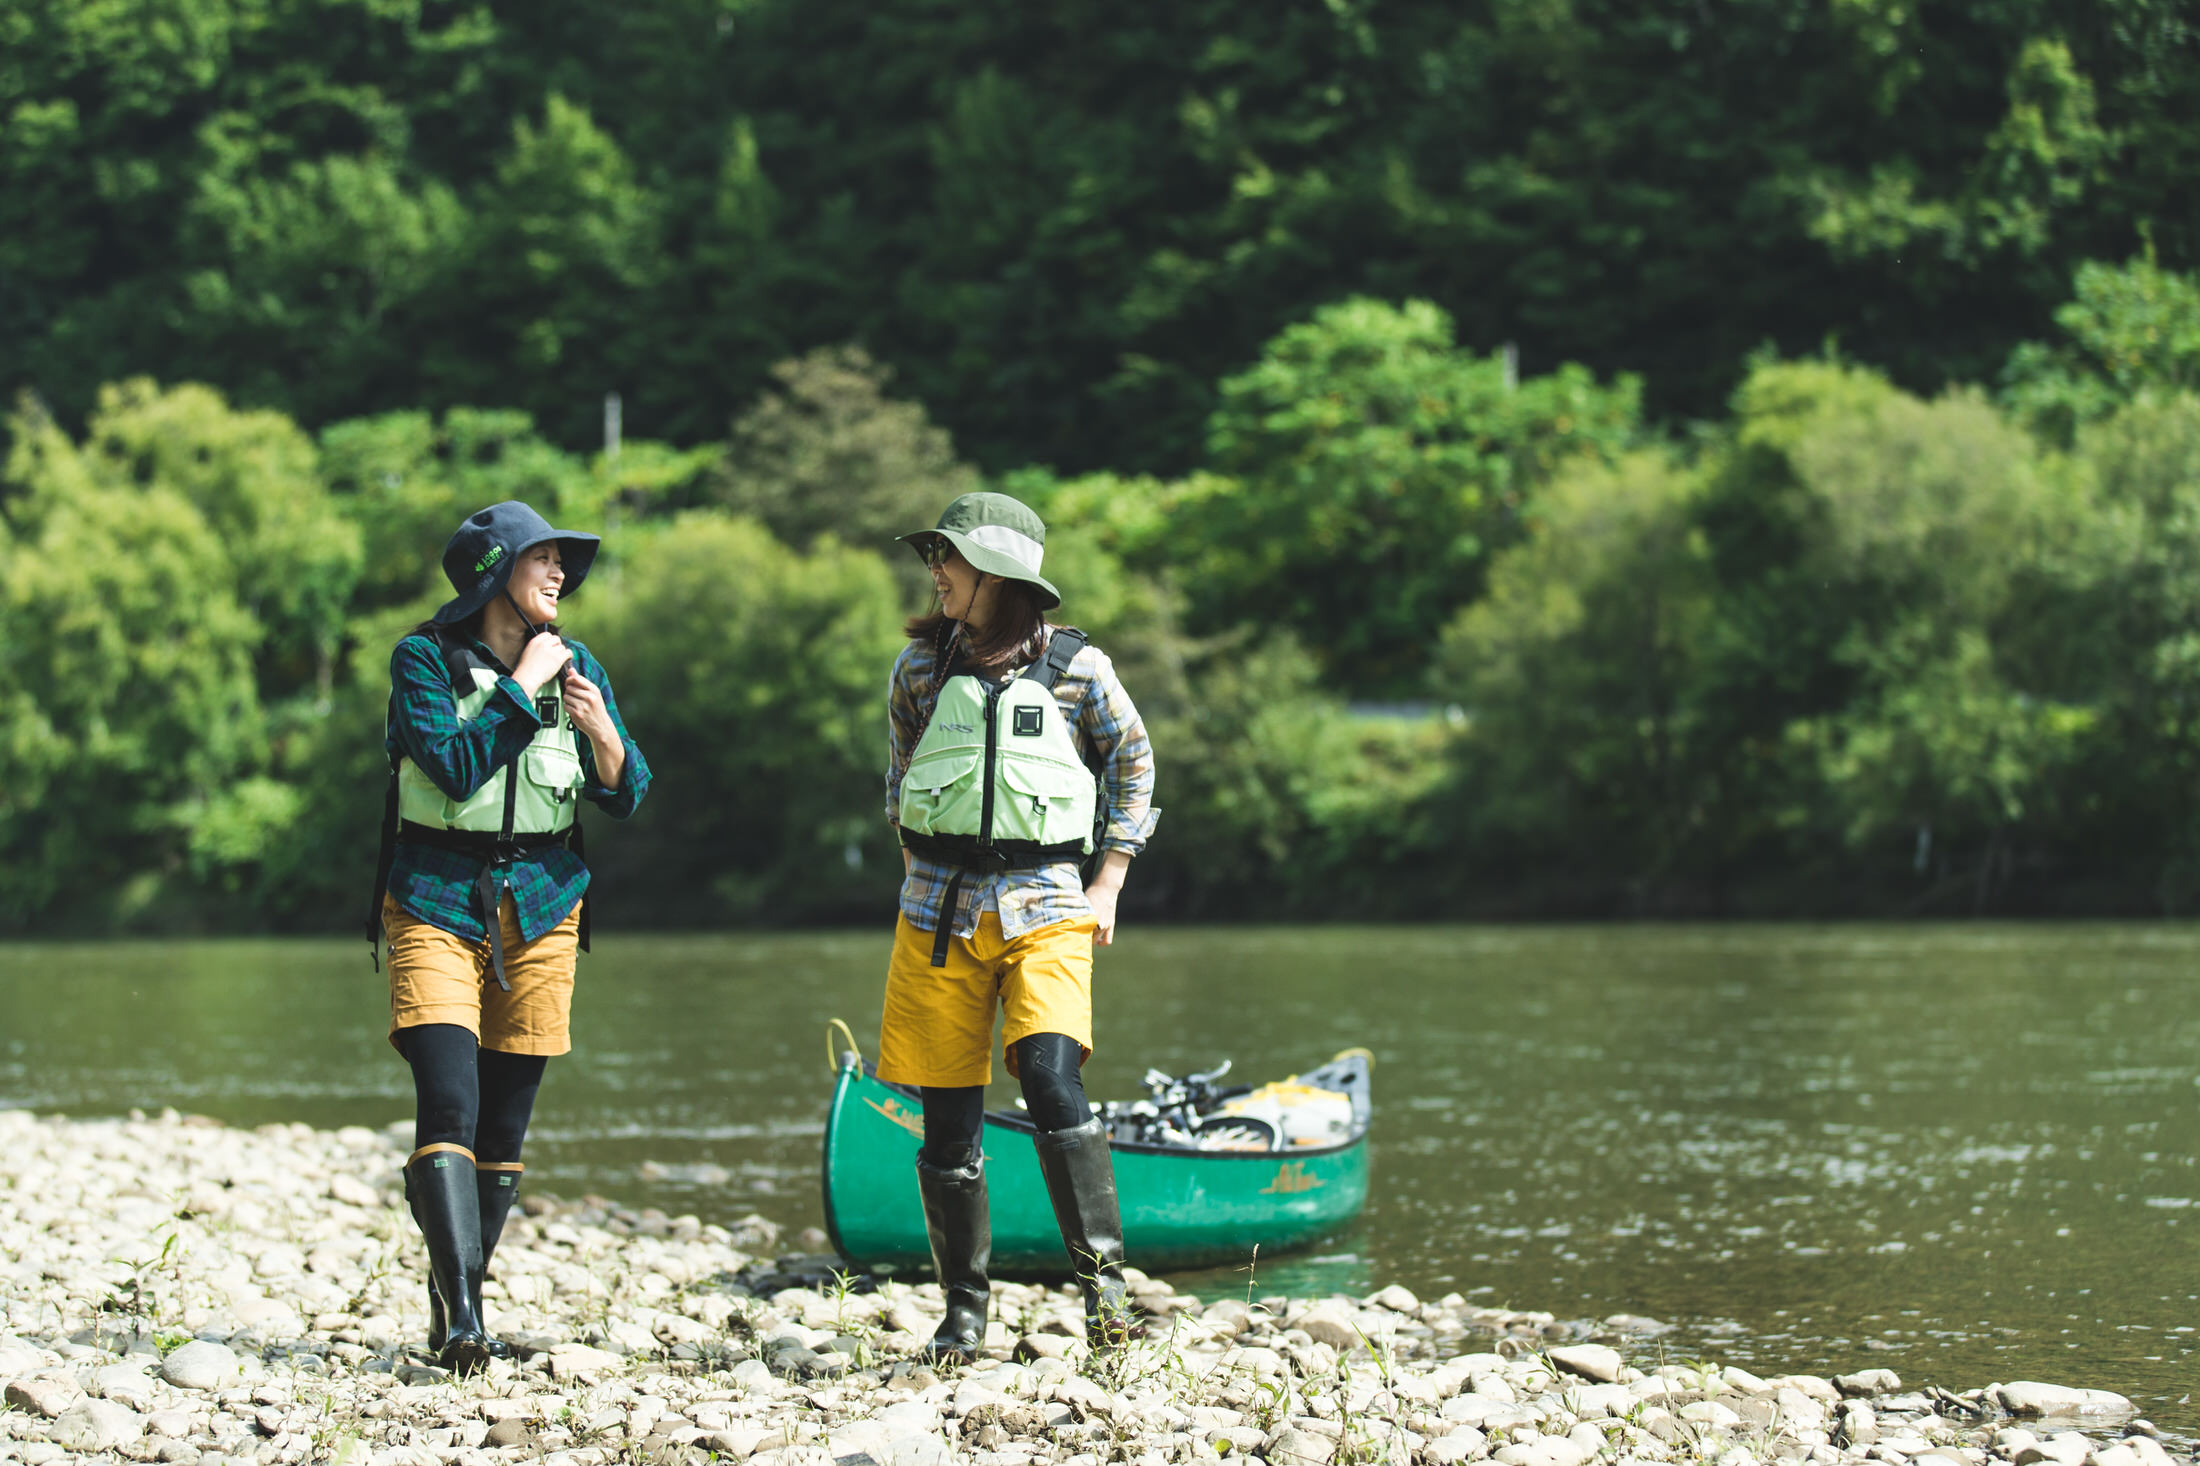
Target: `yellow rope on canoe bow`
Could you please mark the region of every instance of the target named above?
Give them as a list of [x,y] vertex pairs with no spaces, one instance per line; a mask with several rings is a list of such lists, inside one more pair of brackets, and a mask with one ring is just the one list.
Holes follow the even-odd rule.
[[[850,1062],[858,1064],[862,1062],[861,1052],[847,1024],[836,1017],[828,1020],[827,1031],[827,1053],[829,1070],[836,1073]],[[836,1047],[834,1041],[835,1031],[845,1042],[843,1047]]]

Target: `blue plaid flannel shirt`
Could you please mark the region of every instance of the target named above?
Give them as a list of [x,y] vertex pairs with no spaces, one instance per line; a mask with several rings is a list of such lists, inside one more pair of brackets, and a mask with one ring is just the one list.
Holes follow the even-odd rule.
[[[1153,751],[1139,714],[1106,655],[1089,644],[1080,650],[1054,690],[1072,735],[1091,761],[1100,762],[1107,817],[1101,849],[1138,855],[1151,837],[1161,811],[1153,805],[1155,774]],[[983,913],[997,912],[1004,936],[1011,939],[1054,922],[1091,915],[1077,862],[1066,860],[1038,868],[990,874],[965,872],[951,931],[961,938],[972,936]],[[889,685],[889,755],[885,807],[890,823],[897,818],[901,775],[925,725],[933,699],[934,648],[914,640],[896,658]],[[935,932],[954,867],[916,854],[901,890],[900,908],[915,927]]]
[[[441,656],[431,638],[419,634],[402,639],[392,657],[393,716],[386,733],[386,751],[414,761],[437,786],[456,799],[472,795],[498,769],[514,761],[543,726],[519,685],[506,675],[476,718],[462,722]],[[407,913],[462,938],[486,942],[488,933],[474,890],[485,860],[459,851],[398,840],[388,886],[391,895]],[[533,851],[504,867],[504,883],[515,908],[523,940],[532,941],[558,926],[580,901],[590,880],[584,861],[561,845]],[[652,779],[647,763],[622,722],[607,674],[582,643],[568,639],[577,670],[598,687],[625,749],[625,767],[617,789],[598,784],[592,745],[586,736],[574,730],[586,780],[585,796],[613,818],[628,818],[641,801]]]

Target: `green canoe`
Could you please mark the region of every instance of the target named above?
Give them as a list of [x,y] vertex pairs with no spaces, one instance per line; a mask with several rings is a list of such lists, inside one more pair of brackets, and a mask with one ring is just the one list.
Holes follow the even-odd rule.
[[[1221,1265],[1311,1244],[1353,1219],[1365,1204],[1368,1182],[1367,1132],[1370,1115],[1367,1056],[1357,1049],[1288,1082],[1347,1093],[1352,1102],[1350,1134],[1334,1143],[1255,1151],[1213,1151],[1116,1139],[1112,1144],[1129,1261],[1147,1270]],[[823,1200],[829,1233],[839,1254],[858,1266],[879,1269],[929,1269],[931,1261],[913,1163],[922,1138],[920,1097],[916,1090],[882,1082],[852,1046],[841,1051],[823,1147]],[[984,1117],[995,1275],[1051,1276],[1066,1272],[1066,1257],[1037,1164],[1028,1117],[993,1111]]]

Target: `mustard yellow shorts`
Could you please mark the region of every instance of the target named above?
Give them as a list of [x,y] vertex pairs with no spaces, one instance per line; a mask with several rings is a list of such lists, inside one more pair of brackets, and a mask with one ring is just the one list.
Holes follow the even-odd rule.
[[996,1005],[1004,1014],[1002,1039],[1010,1075],[1016,1074],[1013,1044],[1036,1033],[1058,1033],[1075,1039],[1090,1058],[1092,942],[1096,924],[1090,917],[1052,923],[1006,941],[997,913],[985,912],[971,937],[950,939],[944,969],[930,966],[934,937],[900,916],[888,972],[880,1040],[878,1077],[893,1083],[946,1087],[982,1085],[991,1081],[992,1034]]
[[570,1052],[570,1015],[578,948],[578,904],[559,925],[533,942],[522,942],[513,903],[507,898],[499,909],[509,993],[496,986],[488,942],[467,940],[405,913],[392,898],[386,898],[383,913],[391,997],[391,1042],[399,1029],[426,1024],[456,1024],[474,1033],[481,1047],[513,1054],[555,1056]]

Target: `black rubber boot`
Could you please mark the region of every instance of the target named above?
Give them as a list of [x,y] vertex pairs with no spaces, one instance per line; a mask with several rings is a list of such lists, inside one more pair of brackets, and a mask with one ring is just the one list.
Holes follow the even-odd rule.
[[946,1313],[932,1340],[922,1350],[923,1357],[932,1362],[970,1362],[984,1346],[989,1306],[990,1220],[982,1154],[967,1152],[967,1162],[949,1169],[929,1165],[921,1151],[916,1163],[931,1252],[946,1301]]
[[1065,1129],[1036,1135],[1035,1148],[1062,1237],[1084,1297],[1087,1341],[1096,1352],[1119,1348],[1129,1337],[1132,1322],[1123,1274],[1124,1250],[1119,1204],[1106,1125],[1097,1119]]
[[[496,1163],[476,1162],[482,1254],[482,1271],[473,1296],[476,1317],[481,1320],[486,1334],[486,1312],[482,1305],[480,1290],[510,1212],[516,1200],[519,1178],[525,1168],[518,1162]],[[487,1345],[492,1358],[511,1358],[515,1354],[509,1343],[491,1336]]]
[[[427,1350],[431,1356],[439,1354],[446,1340],[447,1328],[441,1297],[431,1276],[426,1284],[429,1318]],[[416,1193],[411,1164],[409,1160],[402,1170],[405,1200],[412,1216],[425,1235],[426,1228]]]
[[472,1154],[455,1146],[435,1146],[417,1152],[406,1162],[407,1190],[414,1216],[427,1243],[432,1289],[441,1307],[444,1333],[434,1352],[440,1365],[464,1376],[486,1369],[491,1356],[477,1307],[482,1275],[481,1214]]

